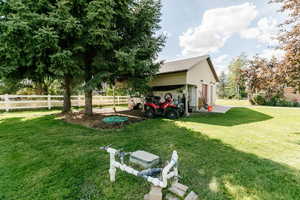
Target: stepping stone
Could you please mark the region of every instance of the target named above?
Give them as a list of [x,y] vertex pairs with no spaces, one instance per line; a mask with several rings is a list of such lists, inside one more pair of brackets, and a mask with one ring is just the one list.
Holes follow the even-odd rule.
[[175,196],[171,194],[167,194],[166,196],[166,200],[178,200],[180,199]]
[[192,191],[188,194],[188,196],[183,200],[198,200],[199,199],[197,194]]
[[185,196],[185,191],[181,190],[176,187],[170,187],[168,190],[174,194],[182,198]]
[[177,183],[172,184],[172,186],[173,186],[181,190],[186,192],[188,190],[188,186],[182,184],[177,182]]
[[178,196],[182,198],[184,197],[187,190],[188,190],[188,186],[186,186],[182,184],[178,183],[173,183],[175,184],[172,184],[170,188],[168,190]]
[[149,194],[149,200],[162,200],[162,189],[161,187],[153,186],[152,186],[150,191]]

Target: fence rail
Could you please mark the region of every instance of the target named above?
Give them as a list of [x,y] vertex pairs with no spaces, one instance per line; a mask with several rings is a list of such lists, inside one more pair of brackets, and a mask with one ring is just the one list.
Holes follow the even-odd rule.
[[[0,95],[0,110],[11,111],[9,110],[23,109],[46,108],[50,109],[54,107],[62,107],[63,105],[63,96],[59,95],[10,95],[6,94],[4,95]],[[115,96],[115,100],[113,96],[93,96],[93,106],[113,105],[115,101],[115,105],[127,104],[128,102],[129,97],[127,96]],[[83,96],[71,96],[71,102],[72,106],[77,106],[79,107],[84,105],[85,97]]]

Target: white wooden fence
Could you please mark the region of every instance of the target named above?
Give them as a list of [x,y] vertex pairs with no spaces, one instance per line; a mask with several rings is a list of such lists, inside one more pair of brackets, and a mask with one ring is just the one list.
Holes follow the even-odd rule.
[[[6,94],[4,95],[0,95],[0,110],[4,110],[8,112],[8,111],[18,109],[27,109],[42,108],[46,108],[50,109],[54,107],[62,107],[63,105],[63,96],[57,95],[10,95]],[[93,96],[93,106],[113,105],[114,101],[114,97],[112,96]],[[71,102],[72,106],[84,106],[84,102],[85,100],[84,96],[71,96]],[[115,96],[115,104],[118,105],[124,104],[128,104],[128,96]]]

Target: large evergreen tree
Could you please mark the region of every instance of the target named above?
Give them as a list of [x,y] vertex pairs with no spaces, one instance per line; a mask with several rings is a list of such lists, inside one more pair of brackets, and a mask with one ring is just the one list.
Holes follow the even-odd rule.
[[84,81],[85,99],[85,114],[92,114],[92,90],[105,81],[114,82],[119,79],[132,80],[136,79],[145,80],[157,71],[159,64],[153,64],[165,38],[156,35],[156,31],[160,28],[158,24],[160,16],[160,1],[156,0],[95,0],[77,1],[59,0],[55,1],[47,0],[34,0],[30,1],[20,0],[0,0],[0,76],[8,78],[39,80],[50,77],[62,79],[65,92],[64,105],[64,111],[69,111],[71,104],[70,98],[72,81],[75,79]]
[[[159,63],[153,63],[164,42],[164,37],[160,35],[157,36],[156,33],[160,28],[159,24],[161,15],[160,10],[161,8],[160,1],[154,0],[120,0],[110,5],[112,7],[111,22],[108,24],[111,31],[107,33],[107,38],[102,41],[103,45],[100,49],[98,48],[100,40],[95,44],[94,51],[88,52],[90,60],[84,64],[86,90],[85,94],[86,104],[85,108],[86,114],[92,114],[92,100],[91,95],[93,88],[103,81],[109,82],[110,84],[114,85],[117,80],[125,80],[130,83],[137,82],[145,84],[150,77],[158,71]],[[91,38],[94,33],[93,29],[91,29]],[[98,19],[93,19],[97,25]],[[94,16],[100,16],[98,14]]]
[[[61,12],[61,7],[62,1],[38,1],[40,0],[27,1],[18,0],[14,1],[10,0],[0,1],[0,44],[0,76],[14,80],[28,79],[40,85],[46,80],[57,78],[64,78],[68,75],[78,74],[80,68],[76,64],[73,60],[74,56],[72,45],[68,42],[69,36],[66,32],[73,33],[77,31],[75,28],[77,24],[70,18]],[[69,111],[71,106],[70,101],[70,91],[64,102],[64,111]],[[68,92],[71,83],[65,82],[65,90]],[[58,16],[64,17],[63,21]]]

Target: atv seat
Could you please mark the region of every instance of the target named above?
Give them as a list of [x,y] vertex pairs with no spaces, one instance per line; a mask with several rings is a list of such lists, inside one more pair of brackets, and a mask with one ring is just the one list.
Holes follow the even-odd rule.
[[155,104],[158,105],[160,104],[161,97],[157,96],[150,96],[146,98],[146,102],[150,102]]

